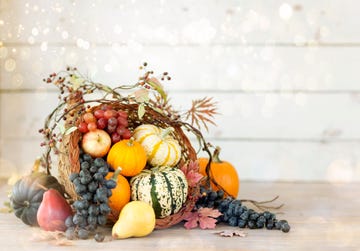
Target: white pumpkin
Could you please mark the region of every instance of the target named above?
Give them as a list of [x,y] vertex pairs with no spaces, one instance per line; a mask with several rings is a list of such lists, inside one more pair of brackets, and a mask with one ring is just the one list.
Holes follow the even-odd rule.
[[151,124],[144,124],[135,128],[133,136],[135,140],[139,142],[143,147],[147,153],[148,163],[153,166],[167,166],[172,167],[176,165],[179,161],[181,157],[181,148],[177,140],[173,138],[170,134],[174,129],[171,127],[163,129]]

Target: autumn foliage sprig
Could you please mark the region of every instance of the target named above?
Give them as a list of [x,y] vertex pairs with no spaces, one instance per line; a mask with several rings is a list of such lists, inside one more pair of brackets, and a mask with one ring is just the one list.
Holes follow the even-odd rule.
[[91,104],[107,103],[115,101],[129,104],[134,103],[138,104],[138,117],[141,119],[145,112],[147,106],[173,120],[187,120],[191,118],[190,125],[195,126],[199,129],[203,126],[208,129],[207,123],[214,124],[213,117],[217,112],[215,102],[208,98],[193,101],[192,106],[188,111],[181,113],[173,108],[169,101],[168,96],[160,81],[171,80],[171,78],[166,71],[156,78],[152,70],[147,70],[147,63],[144,63],[139,69],[143,72],[135,84],[127,85],[122,85],[112,88],[104,84],[95,82],[84,76],[75,68],[69,67],[64,71],[57,73],[53,73],[43,80],[46,84],[52,84],[58,88],[60,92],[58,97],[59,102],[55,109],[49,114],[45,120],[44,127],[38,131],[43,135],[44,140],[40,145],[46,148],[41,160],[42,165],[49,171],[51,164],[51,153],[59,154],[60,150],[57,144],[63,140],[64,135],[68,135],[77,129],[76,121],[79,116],[91,108]]

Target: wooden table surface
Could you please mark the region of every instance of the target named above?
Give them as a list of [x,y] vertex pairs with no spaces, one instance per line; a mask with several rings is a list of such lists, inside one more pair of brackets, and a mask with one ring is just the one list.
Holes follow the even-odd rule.
[[[328,250],[349,250],[360,251],[360,183],[339,184],[319,183],[269,183],[243,182],[240,189],[240,197],[244,199],[266,200],[277,195],[281,197],[273,204],[286,203],[281,210],[284,214],[278,214],[277,218],[288,219],[292,230],[288,233],[283,233],[277,230],[256,230],[244,229],[248,236],[227,238],[218,236],[214,232],[232,228],[228,226],[219,226],[214,230],[187,230],[180,225],[164,230],[157,230],[144,238],[135,238],[123,240],[109,240],[100,244],[92,240],[80,240],[68,242],[41,240],[40,229],[26,226],[12,214],[0,213],[0,250],[78,250],[156,250],[278,250]],[[2,182],[0,186],[0,202],[3,203],[6,199],[6,195],[9,187]],[[70,246],[59,246],[60,242]]]

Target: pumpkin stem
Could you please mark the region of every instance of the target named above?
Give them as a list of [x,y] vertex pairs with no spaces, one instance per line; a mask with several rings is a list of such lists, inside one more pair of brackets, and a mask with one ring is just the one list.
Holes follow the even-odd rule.
[[122,170],[121,166],[120,168],[119,166],[114,172],[114,173],[111,178],[112,180],[117,181],[117,178],[120,173]]
[[212,159],[213,157],[213,162],[220,163],[222,163],[222,161],[219,157],[219,156],[221,149],[219,146],[217,146],[214,151],[213,154]]
[[169,127],[167,128],[162,130],[161,135],[160,135],[163,140],[166,136],[168,136],[172,131],[173,133],[174,129],[173,127]]
[[134,142],[134,138],[132,137],[128,140],[127,145],[130,147],[132,147]]

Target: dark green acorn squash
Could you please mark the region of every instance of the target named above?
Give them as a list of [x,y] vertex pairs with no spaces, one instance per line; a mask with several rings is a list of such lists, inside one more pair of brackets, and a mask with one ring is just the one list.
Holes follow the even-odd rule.
[[26,224],[32,226],[38,226],[37,217],[37,212],[43,198],[43,194],[47,188],[48,189],[52,188],[58,190],[63,196],[65,192],[63,185],[61,185],[55,177],[44,173],[39,172],[35,172],[31,174],[23,177],[14,184],[10,198],[10,202],[16,216],[22,220]]

